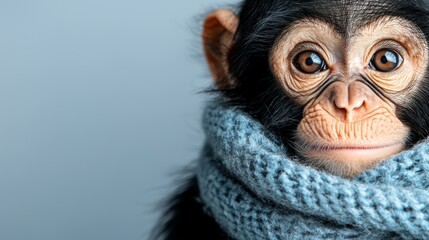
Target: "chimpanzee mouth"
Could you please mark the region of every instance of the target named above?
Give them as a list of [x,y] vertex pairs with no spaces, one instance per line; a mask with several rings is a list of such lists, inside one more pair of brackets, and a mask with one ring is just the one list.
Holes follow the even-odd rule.
[[371,162],[380,160],[385,159],[404,150],[405,146],[403,142],[398,142],[391,144],[384,145],[366,144],[355,144],[333,145],[322,145],[317,144],[311,145],[306,147],[304,151],[306,156],[312,158],[321,158],[332,161],[337,162],[343,162],[358,161]]
[[377,146],[346,146],[322,146],[323,147],[316,146],[312,149],[314,150],[321,151],[339,151],[343,150],[345,151],[349,150],[351,151],[356,150],[354,151],[365,150],[379,150],[387,148],[401,145],[403,143],[397,143],[393,144]]
[[339,176],[350,177],[355,176],[364,170],[368,169],[377,163],[399,153],[405,149],[405,144],[402,142],[396,142],[396,143],[381,145],[372,143],[350,144],[338,144],[334,145],[330,144],[309,144],[306,146],[301,146],[300,151],[296,151],[305,163]]
[[395,144],[381,145],[336,145],[332,146],[326,145],[314,145],[308,148],[311,150],[316,151],[355,151],[376,150],[382,150],[387,148],[394,147],[402,146],[404,144],[402,143],[393,143]]

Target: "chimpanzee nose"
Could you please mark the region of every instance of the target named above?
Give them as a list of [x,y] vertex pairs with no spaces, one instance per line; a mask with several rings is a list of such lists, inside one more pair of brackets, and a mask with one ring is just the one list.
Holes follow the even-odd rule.
[[328,89],[329,93],[329,103],[332,115],[336,118],[343,121],[349,122],[358,120],[367,113],[365,106],[370,99],[368,93],[372,91],[363,83],[358,81],[355,81],[348,84],[348,83],[339,82],[338,84],[334,84]]

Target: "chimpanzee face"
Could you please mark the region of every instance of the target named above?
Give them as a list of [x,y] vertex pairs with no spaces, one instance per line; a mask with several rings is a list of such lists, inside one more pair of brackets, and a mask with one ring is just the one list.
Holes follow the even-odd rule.
[[[207,17],[203,37],[207,58],[217,86],[232,103],[241,106],[282,138],[302,161],[332,173],[347,177],[356,175],[384,159],[403,150],[417,141],[428,136],[429,118],[428,109],[429,83],[425,77],[428,61],[426,33],[422,22],[410,20],[405,9],[419,8],[415,5],[395,7],[395,3],[374,5],[374,2],[359,5],[344,1],[322,5],[312,5],[310,0],[303,3],[270,1],[273,5],[259,3],[259,7],[266,10],[260,14],[237,16],[229,10],[220,10]],[[328,11],[335,7],[343,10],[334,12]],[[268,11],[275,6],[284,10]],[[424,114],[424,120],[415,120]]]
[[270,63],[276,79],[286,95],[304,107],[302,118],[296,130],[295,147],[300,149],[300,154],[306,161],[334,171],[345,166],[351,169],[365,169],[377,162],[403,150],[409,133],[409,127],[403,124],[396,114],[396,105],[406,105],[411,100],[407,96],[415,94],[421,84],[427,63],[426,41],[421,41],[421,35],[411,23],[399,18],[385,17],[358,28],[355,32],[346,38],[325,22],[317,20],[306,20],[295,23],[278,39],[271,53]]

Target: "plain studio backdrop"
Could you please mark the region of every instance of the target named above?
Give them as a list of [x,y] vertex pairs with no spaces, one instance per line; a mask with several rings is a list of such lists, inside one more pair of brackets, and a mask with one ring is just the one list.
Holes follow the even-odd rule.
[[203,135],[200,125],[200,114],[207,96],[197,93],[210,85],[211,80],[201,54],[199,36],[201,15],[227,2],[211,0],[164,1],[134,0],[42,0],[38,1],[2,0],[0,4],[0,226],[0,239],[11,240],[110,240],[129,240],[146,239],[157,218],[155,205],[173,189],[174,172],[196,159],[203,141]]

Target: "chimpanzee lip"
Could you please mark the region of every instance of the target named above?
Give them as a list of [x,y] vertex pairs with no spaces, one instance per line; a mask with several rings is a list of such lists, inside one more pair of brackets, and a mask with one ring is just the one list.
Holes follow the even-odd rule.
[[376,145],[370,144],[364,145],[366,144],[355,145],[351,144],[337,145],[317,144],[311,145],[308,149],[319,151],[339,151],[343,150],[348,151],[357,151],[362,150],[360,151],[367,150],[378,150],[387,148],[391,147],[395,147],[404,144],[400,142],[396,143],[383,145]]

